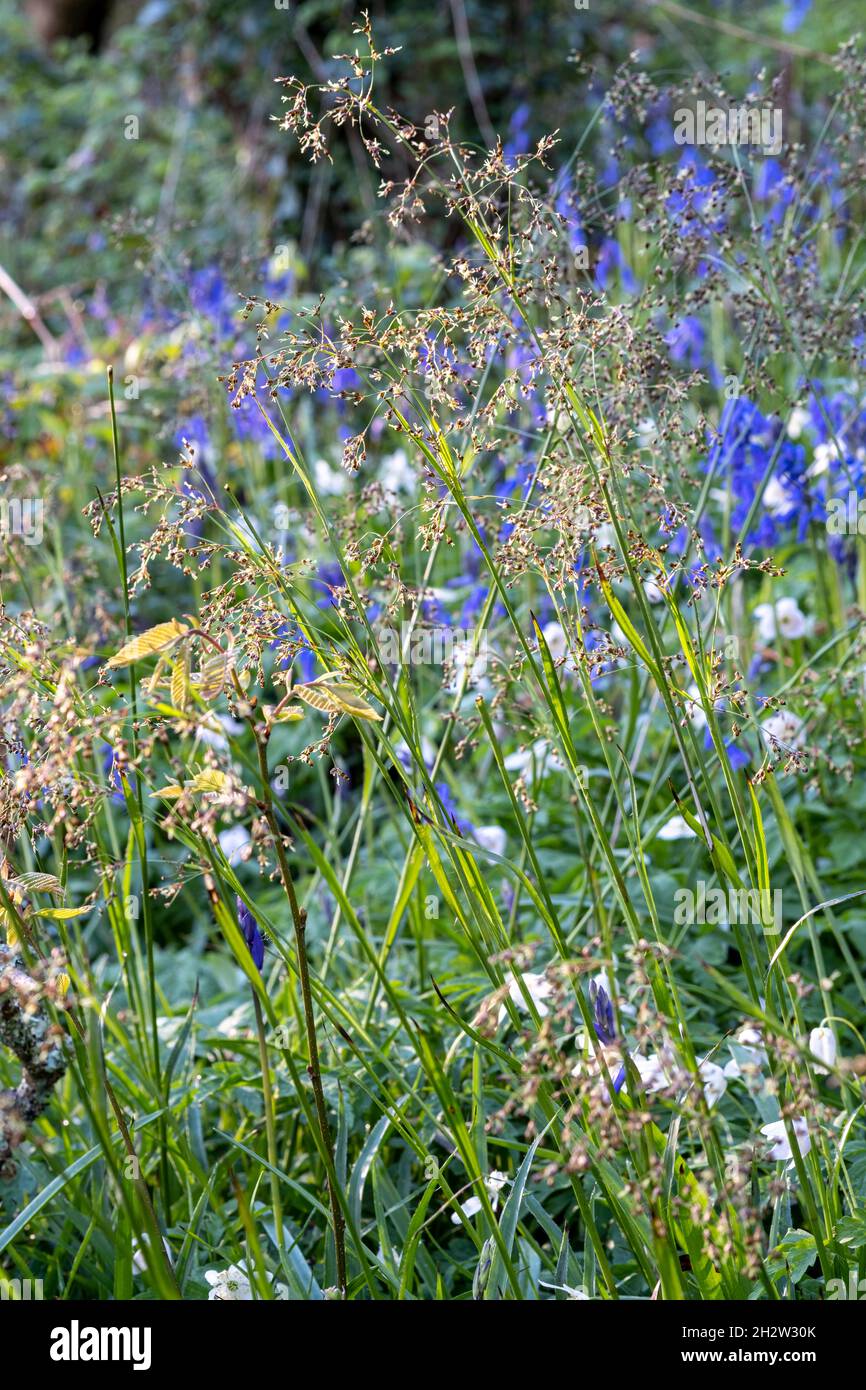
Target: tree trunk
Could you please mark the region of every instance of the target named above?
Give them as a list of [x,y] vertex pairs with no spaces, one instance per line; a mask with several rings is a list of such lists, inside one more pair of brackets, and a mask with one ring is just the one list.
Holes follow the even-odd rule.
[[57,39],[87,37],[92,52],[98,51],[103,35],[106,20],[111,8],[111,0],[25,0],[25,8],[36,34],[45,47],[50,47]]

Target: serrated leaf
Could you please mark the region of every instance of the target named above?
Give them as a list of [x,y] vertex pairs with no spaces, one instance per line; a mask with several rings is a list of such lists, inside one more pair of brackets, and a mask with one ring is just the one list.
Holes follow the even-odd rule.
[[794,1285],[804,1276],[817,1257],[817,1248],[814,1236],[805,1230],[793,1228],[787,1231],[777,1246],[769,1252],[766,1262],[768,1272],[775,1278],[781,1275],[786,1275]]
[[147,656],[168,650],[189,631],[187,625],[172,618],[169,622],[156,625],[125,644],[106,664],[112,669],[136,662]]
[[8,881],[7,888],[21,891],[25,893],[36,892],[49,892],[63,897],[65,890],[55,875],[36,872],[25,872]]
[[229,777],[223,772],[217,769],[207,769],[196,774],[193,780],[191,789],[197,792],[223,792],[229,784]]
[[836,1226],[836,1239],[842,1244],[853,1250],[858,1250],[866,1246],[866,1216],[862,1211],[855,1214],[841,1219]]
[[144,681],[142,688],[146,694],[151,695],[160,689],[164,687],[166,683],[163,678],[163,674],[167,663],[164,655],[160,655],[153,672],[149,679]]
[[272,713],[268,716],[275,722],[295,722],[305,717],[306,710],[300,705],[287,705],[279,710],[276,714]]
[[6,943],[8,947],[14,950],[19,946],[19,938],[17,930],[15,926],[10,919],[8,912],[4,909],[0,909],[0,925],[5,931]]
[[229,652],[210,655],[202,661],[200,669],[191,676],[191,683],[195,690],[204,700],[209,701],[216,699],[222,692],[227,682],[229,666]]
[[313,707],[327,713],[343,713],[358,718],[381,722],[381,716],[346,682],[333,679],[329,676],[321,676],[316,681],[294,687],[293,692],[297,697]]
[[183,785],[177,784],[169,784],[153,793],[165,799],[176,799],[187,793],[220,793],[225,791],[229,780],[225,773],[217,769],[206,769],[197,773],[190,781]]
[[188,652],[184,651],[179,659],[173,663],[171,675],[170,690],[171,702],[174,708],[182,712],[186,710],[190,698],[189,664]]

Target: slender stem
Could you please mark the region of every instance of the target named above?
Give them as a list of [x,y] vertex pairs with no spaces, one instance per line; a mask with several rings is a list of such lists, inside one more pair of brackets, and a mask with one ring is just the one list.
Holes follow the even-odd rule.
[[[327,1156],[326,1175],[335,1247],[338,1285],[341,1297],[345,1297],[347,1284],[345,1245],[345,1224],[337,1193],[333,1142],[321,1078],[318,1043],[305,939],[307,914],[299,905],[278,821],[274,809],[270,783],[266,748],[267,732],[262,733],[252,713],[246,717],[256,744],[261,780],[264,812],[274,843],[284,887],[289,903],[293,923],[309,1060],[307,1070],[313,1089],[323,1151]],[[243,693],[238,687],[238,695],[245,700]]]
[[[141,777],[135,777],[135,794],[139,809],[140,833],[135,835],[139,859],[148,976],[151,1035],[156,1093],[168,1103],[168,1095],[162,1096],[162,1088],[154,948],[153,924],[151,912],[147,842],[144,818],[143,791]],[[114,391],[114,368],[109,365],[107,372],[113,453],[117,494],[119,553],[125,632],[127,640],[131,638],[132,630],[129,590],[119,437]],[[159,1122],[163,1198],[167,1219],[170,1202],[168,1154],[166,1122],[163,1116]],[[137,758],[137,725],[138,715],[136,666],[130,663],[129,671],[131,718],[130,728],[133,766]]]
[[275,1221],[275,1228],[278,1249],[282,1258],[284,1248],[282,1211],[278,1177],[275,1170],[277,1166],[277,1152],[274,1108],[269,1061],[261,1002],[254,988],[252,991],[260,1058],[268,1155],[268,1159],[271,1170],[270,1181]]

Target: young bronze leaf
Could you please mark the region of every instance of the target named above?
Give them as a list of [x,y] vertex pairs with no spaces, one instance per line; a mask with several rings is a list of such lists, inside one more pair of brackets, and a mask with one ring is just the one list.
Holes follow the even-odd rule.
[[49,892],[63,897],[65,891],[60,882],[54,875],[36,872],[26,872],[8,881],[7,888],[16,889],[27,893],[34,892]]
[[183,652],[178,660],[174,662],[172,669],[170,690],[171,694],[171,704],[178,710],[182,712],[186,709],[189,702],[190,689],[188,663],[188,652]]
[[330,714],[348,714],[354,717],[374,721],[381,721],[381,716],[346,683],[322,677],[309,684],[295,686],[292,691],[297,697],[313,707]]
[[107,663],[110,668],[116,668],[139,661],[145,657],[168,649],[187,633],[188,627],[174,618],[168,622],[156,625],[125,644]]
[[185,793],[219,793],[224,791],[228,782],[226,774],[216,769],[206,769],[195,774],[193,778],[183,786],[179,784],[170,784],[154,792],[165,799],[176,799]]
[[204,700],[209,701],[215,700],[222,692],[226,684],[229,666],[229,652],[212,654],[202,661],[200,670],[192,675],[191,682],[197,692]]
[[306,713],[302,705],[290,704],[277,709],[271,706],[264,706],[264,713],[268,723],[295,722],[303,718]]
[[330,714],[336,712],[333,700],[326,687],[312,685],[299,685],[294,687],[294,694],[310,706]]

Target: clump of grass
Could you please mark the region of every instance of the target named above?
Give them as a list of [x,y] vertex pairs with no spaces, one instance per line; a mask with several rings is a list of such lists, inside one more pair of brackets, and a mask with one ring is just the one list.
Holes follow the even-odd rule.
[[[862,538],[835,541],[826,524],[832,486],[859,479],[861,305],[842,212],[826,237],[815,166],[832,167],[838,208],[859,198],[857,161],[844,137],[748,170],[737,151],[626,163],[606,205],[593,169],[548,137],[523,155],[452,142],[445,114],[422,125],[376,107],[374,39],[367,20],[346,80],[312,91],[290,79],[283,125],[315,159],[348,126],[377,168],[393,234],[429,260],[430,297],[384,284],[363,304],[347,285],[304,305],[272,343],[281,307],[249,298],[256,350],[225,375],[235,408],[254,411],[264,433],[252,478],[219,479],[188,443],[177,465],[127,473],[113,393],[109,415],[114,479],[88,506],[95,539],[117,566],[112,640],[55,631],[34,613],[6,615],[3,919],[33,979],[49,957],[73,982],[68,1006],[47,988],[40,1003],[66,1041],[68,1068],[36,1125],[0,1250],[19,1267],[38,1258],[60,1296],[128,1297],[141,1277],[151,1297],[434,1298],[807,1298],[849,1270],[865,1177],[859,1073],[864,984],[857,861],[833,862],[819,821],[841,825],[862,753]],[[626,69],[615,80],[610,110],[645,137],[650,111],[686,98]],[[839,107],[861,120],[862,69],[849,51],[839,59]],[[338,413],[325,458],[304,397],[311,391]],[[40,909],[32,877],[51,866],[68,908]],[[831,305],[855,348],[827,344],[822,315]]]

